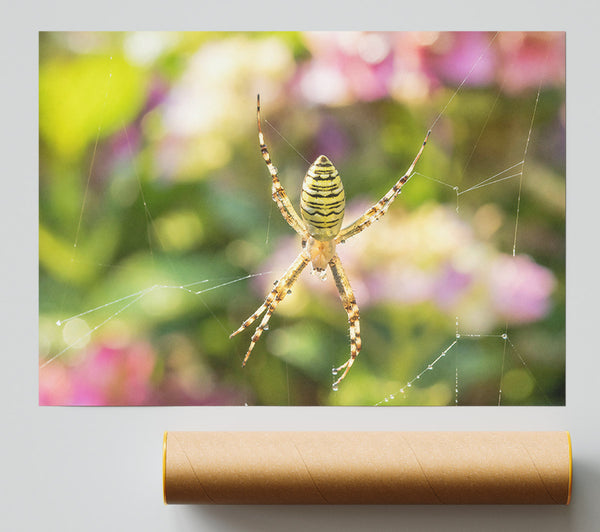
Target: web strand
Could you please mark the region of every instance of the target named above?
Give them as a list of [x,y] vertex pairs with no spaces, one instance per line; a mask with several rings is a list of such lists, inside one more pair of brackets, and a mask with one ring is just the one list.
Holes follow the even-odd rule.
[[[67,352],[122,313],[134,304],[138,302],[151,293],[158,290],[180,290],[197,296],[236,283],[255,277],[269,274],[272,272],[268,271],[254,274],[251,274],[221,283],[202,290],[195,290],[191,288],[212,281],[208,279],[183,285],[163,285],[157,284],[134,293],[127,295],[56,322],[56,326],[62,326],[71,321],[94,313],[109,307],[119,304],[125,303],[105,319],[84,334],[80,336],[60,351],[44,361],[39,367],[42,369]],[[217,321],[223,329],[227,330],[208,306],[201,298],[201,301]]]
[[[112,77],[112,67],[110,64],[104,92],[104,97],[100,114],[100,119],[96,133],[84,191],[78,218],[73,245],[73,249],[70,260],[67,266],[67,277],[70,277],[77,255],[79,241],[83,219],[85,208],[87,203],[87,199],[93,173],[100,136],[103,128],[103,122],[109,94],[110,85]],[[66,293],[63,293],[61,307],[62,309],[65,303]],[[110,56],[108,61],[112,62],[112,56]]]
[[[103,122],[105,114],[106,106],[108,100],[110,84],[112,77],[112,68],[110,68],[107,76],[104,98],[100,115],[100,122],[96,134],[86,182],[86,184],[80,210],[73,247],[77,248],[79,240],[85,206],[86,206],[88,193],[93,173],[100,135],[103,128]],[[108,59],[112,62],[112,56]]]
[[311,162],[299,152],[287,138],[274,127],[272,123],[271,123],[266,119],[264,119],[265,123],[267,124],[292,148],[296,153],[298,155],[310,166]]
[[498,32],[497,31],[490,40],[488,44],[465,76],[452,95],[442,110],[435,119],[429,128],[429,130],[433,130],[433,129],[439,120],[445,113],[448,108],[454,99],[461,90],[463,86],[471,76],[475,69],[481,61],[485,56],[498,36]]
[[[517,239],[520,211],[523,176],[521,171],[519,182],[519,188],[517,202],[514,234],[512,254],[514,258],[515,254],[516,256]],[[541,80],[537,92],[535,103],[525,146],[523,158],[523,166],[526,160],[535,118],[541,89]]]

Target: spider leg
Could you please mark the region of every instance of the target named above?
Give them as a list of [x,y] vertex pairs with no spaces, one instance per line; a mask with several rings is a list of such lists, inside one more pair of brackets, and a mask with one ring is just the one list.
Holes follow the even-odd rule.
[[263,332],[267,327],[270,318],[274,312],[278,304],[290,293],[293,286],[304,268],[310,260],[303,251],[295,260],[283,276],[278,280],[273,288],[266,298],[263,304],[250,317],[246,319],[238,329],[230,335],[230,338],[242,331],[256,320],[262,313],[267,311],[261,322],[257,327],[254,334],[251,339],[251,343],[241,366],[245,365],[256,343],[259,339]]
[[350,369],[359,353],[361,348],[361,343],[359,319],[359,309],[349,281],[338,256],[334,255],[329,264],[344,307],[348,315],[351,349],[350,358],[343,364],[332,371],[336,375],[343,370],[341,376],[334,382],[333,389],[336,390],[339,384],[344,378]]
[[272,198],[276,203],[282,215],[289,225],[298,233],[303,236],[307,236],[307,232],[305,224],[294,208],[278,178],[278,172],[276,167],[272,163],[268,149],[266,145],[261,127],[260,110],[260,98],[257,94],[257,119],[259,143],[262,155],[270,173],[272,178]]
[[335,240],[336,243],[341,243],[353,236],[359,233],[383,216],[387,211],[391,203],[401,191],[404,184],[409,180],[418,161],[424,149],[431,131],[428,131],[419,151],[407,171],[385,195],[381,199],[354,222],[341,230]]

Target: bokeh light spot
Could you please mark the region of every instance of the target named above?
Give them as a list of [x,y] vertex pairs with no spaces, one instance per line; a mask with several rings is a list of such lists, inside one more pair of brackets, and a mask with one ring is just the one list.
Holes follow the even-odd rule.
[[90,328],[87,322],[80,318],[76,318],[69,321],[64,325],[63,332],[63,339],[66,345],[70,345],[74,348],[83,348],[89,343],[90,337]]

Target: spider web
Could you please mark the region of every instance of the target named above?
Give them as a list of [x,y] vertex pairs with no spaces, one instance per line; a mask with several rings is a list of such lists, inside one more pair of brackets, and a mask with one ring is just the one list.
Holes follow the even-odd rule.
[[[55,325],[62,329],[63,343],[58,347],[54,341],[41,357],[39,374],[65,357],[76,360],[94,335],[117,321],[127,311],[160,294],[164,295],[173,293],[200,297],[201,305],[212,315],[216,328],[228,336],[231,330],[211,309],[211,303],[202,298],[203,294],[218,293],[239,283],[271,274],[270,270],[250,274],[229,276],[209,275],[201,280],[189,279],[179,283],[180,274],[162,251],[167,247],[161,240],[154,216],[153,200],[148,200],[144,182],[136,165],[132,145],[135,141],[130,138],[127,127],[122,123],[121,129],[132,166],[130,170],[139,192],[139,200],[144,219],[145,234],[138,234],[137,238],[146,240],[152,263],[167,282],[154,280],[139,289],[104,301],[94,307],[57,320]],[[524,350],[513,340],[508,322],[495,333],[463,330],[461,315],[454,316],[455,335],[436,352],[420,354],[425,364],[402,384],[394,384],[393,379],[387,386],[390,390],[376,405],[406,404],[412,393],[426,385],[429,376],[444,367],[451,378],[454,404],[461,405],[461,350],[465,345],[480,342],[495,342],[499,349],[498,357],[501,365],[497,381],[497,405],[503,404],[503,381],[507,364],[512,360],[525,370],[547,404],[552,402],[534,371],[530,368]],[[475,179],[473,183],[463,188],[454,175],[426,174],[420,172],[420,164],[402,196],[409,194],[409,188],[420,179],[448,191],[458,216],[464,212],[463,199],[474,193],[493,192],[495,187],[501,187],[519,181],[513,220],[514,230],[511,255],[517,258],[519,249],[519,222],[522,215],[523,180],[527,178],[528,151],[536,133],[535,121],[541,93],[541,81],[529,108],[531,118],[528,131],[520,132],[522,158],[502,167],[492,175]],[[80,249],[81,240],[93,238],[82,229],[89,206],[90,185],[100,172],[96,154],[106,112],[102,110],[78,217],[69,265],[86,262]],[[494,37],[473,63],[431,125],[433,141],[456,100],[463,95],[465,85],[480,65],[493,41]],[[482,123],[481,130],[462,169],[465,174],[483,136],[490,115],[494,112],[493,107]],[[109,65],[102,108],[115,96],[111,92],[113,73]],[[272,206],[266,221],[265,244],[269,244],[273,212]],[[290,404],[289,369],[286,362],[285,380],[288,391],[288,404]],[[368,341],[363,335],[363,350],[358,360],[368,355]],[[123,266],[96,262],[95,267],[117,269]],[[236,349],[241,360],[245,339]],[[64,307],[67,290],[58,295]],[[300,152],[284,137],[285,141],[304,159]],[[424,160],[432,148],[428,146],[423,156]],[[275,126],[264,120],[276,132]],[[377,229],[381,221],[369,230]],[[341,401],[334,396],[332,402]],[[403,199],[399,197],[394,207]],[[358,369],[356,364],[350,374]],[[344,385],[351,386],[349,379]]]
[[[411,378],[401,388],[385,397],[375,405],[391,404],[395,400],[406,399],[407,394],[412,390],[427,373],[433,371],[438,364],[443,364],[451,351],[459,351],[462,343],[487,338],[496,339],[502,347],[502,361],[499,377],[497,406],[502,404],[502,387],[507,356],[515,357],[531,378],[535,386],[544,398],[547,404],[552,404],[552,402],[530,369],[525,359],[517,347],[510,340],[508,322],[499,334],[463,333],[460,328],[460,318],[458,315],[455,321],[456,327],[455,338],[428,362],[423,369]],[[463,190],[458,186],[416,172],[412,175],[432,180],[438,184],[451,188],[456,194],[456,212],[460,213],[460,200],[461,196],[470,192],[515,178],[519,180],[514,218],[514,234],[511,253],[513,258],[517,256],[517,243],[524,173],[528,151],[534,126],[536,113],[540,96],[541,82],[537,90],[529,128],[527,132],[522,159],[514,164],[489,177],[483,179]],[[459,373],[457,356],[455,360],[454,403],[459,406]],[[457,95],[464,82],[468,79],[468,74],[453,95],[451,101]],[[432,131],[439,118],[444,114],[445,108],[432,124]]]

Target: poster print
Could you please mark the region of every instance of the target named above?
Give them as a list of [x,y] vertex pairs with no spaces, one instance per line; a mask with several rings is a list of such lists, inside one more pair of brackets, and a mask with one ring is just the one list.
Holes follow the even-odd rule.
[[[363,33],[353,32],[266,33],[63,32],[40,34],[40,306],[39,401],[47,405],[561,405],[565,400],[565,33],[558,32]],[[260,97],[261,140],[257,122],[257,93]]]

